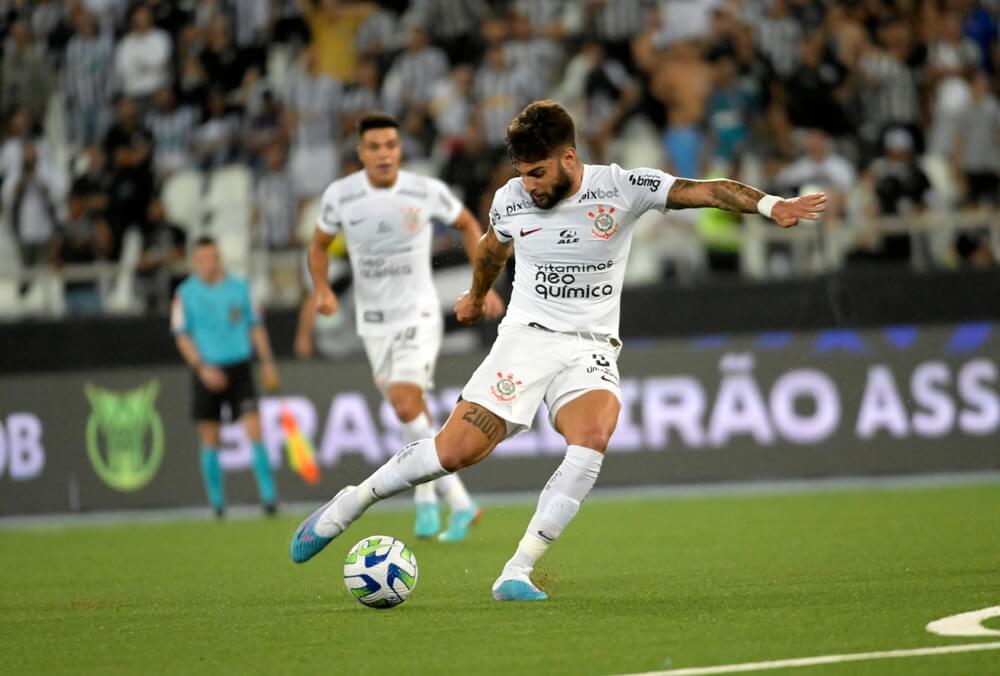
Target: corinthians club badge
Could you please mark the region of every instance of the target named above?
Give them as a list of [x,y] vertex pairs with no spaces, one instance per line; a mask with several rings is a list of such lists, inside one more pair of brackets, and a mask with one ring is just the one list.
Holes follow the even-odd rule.
[[600,204],[595,211],[589,211],[587,215],[592,221],[592,226],[591,231],[594,236],[601,239],[608,240],[618,232],[621,228],[620,224],[616,221],[613,215],[616,211],[615,207],[606,207]]

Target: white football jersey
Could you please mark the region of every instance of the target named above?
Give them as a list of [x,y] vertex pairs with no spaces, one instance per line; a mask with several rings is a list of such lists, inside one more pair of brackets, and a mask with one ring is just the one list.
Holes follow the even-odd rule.
[[515,273],[512,298],[503,323],[537,324],[555,331],[582,331],[618,335],[622,286],[636,219],[649,209],[666,210],[666,198],[676,178],[656,169],[644,168],[625,170],[617,165],[584,165],[581,189],[547,210],[536,207],[520,178],[513,179],[496,192],[490,214],[491,226],[500,242],[514,241]]
[[432,219],[453,225],[464,207],[440,180],[400,170],[395,185],[384,189],[373,187],[363,170],[333,182],[323,194],[318,227],[328,234],[344,233],[352,269],[357,311],[358,334],[372,336],[385,335],[440,314],[441,310],[431,272]]

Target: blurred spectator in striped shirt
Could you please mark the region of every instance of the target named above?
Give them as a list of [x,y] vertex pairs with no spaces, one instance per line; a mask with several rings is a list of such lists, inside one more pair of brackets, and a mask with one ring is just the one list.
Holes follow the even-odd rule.
[[498,154],[503,151],[505,140],[506,130],[511,120],[531,99],[532,85],[524,71],[516,71],[509,67],[502,42],[497,42],[487,48],[484,64],[477,72],[473,90],[477,112],[486,146]]
[[957,140],[953,157],[956,167],[956,174],[960,176],[965,187],[965,200],[969,206],[1000,205],[1000,104],[991,90],[989,75],[979,72],[973,77],[970,102],[960,114],[957,123]]
[[279,250],[295,248],[299,246],[296,230],[298,222],[299,202],[291,173],[288,169],[283,145],[279,143],[271,143],[264,152],[266,169],[257,179],[254,195],[255,199],[255,219],[259,241],[265,244],[268,249]]
[[245,125],[243,135],[244,151],[255,170],[260,171],[264,169],[266,162],[263,157],[264,151],[275,142],[285,146],[288,142],[288,130],[285,125],[284,111],[280,101],[275,97],[272,91],[267,90],[262,93],[260,106],[245,118]]
[[413,0],[404,19],[408,25],[421,26],[429,33],[434,43],[444,50],[450,63],[454,65],[461,63],[477,63],[482,53],[482,43],[479,37],[479,24],[489,16],[489,5],[483,0]]
[[857,131],[865,142],[873,146],[877,144],[885,129],[891,126],[905,126],[912,129],[920,120],[921,106],[916,74],[910,63],[915,59],[910,28],[900,16],[890,16],[882,20],[877,30],[877,45],[868,45],[863,49],[858,65],[862,118],[861,124]]
[[343,135],[348,136],[353,134],[361,117],[366,113],[376,110],[384,110],[386,106],[380,91],[380,80],[379,69],[376,59],[369,57],[364,57],[358,60],[354,83],[345,87],[340,106],[340,125]]
[[227,105],[226,98],[222,90],[218,88],[212,88],[206,97],[201,124],[194,131],[192,142],[192,150],[200,168],[207,171],[229,164],[237,159],[240,147],[239,143],[240,119],[236,111]]
[[936,39],[928,46],[926,75],[933,116],[933,124],[931,130],[931,147],[940,152],[946,152],[951,138],[957,130],[957,124],[963,111],[970,104],[971,94],[969,78],[979,68],[981,58],[977,44],[972,40],[963,36],[960,17],[951,11],[937,18],[935,27],[937,31]]
[[95,18],[87,10],[79,9],[74,15],[75,34],[66,47],[62,78],[71,132],[72,141],[79,146],[90,144],[102,136],[110,120],[109,102],[113,87],[114,46],[110,35],[98,33]]
[[607,54],[624,65],[631,71],[634,67],[631,43],[634,37],[642,33],[650,24],[650,20],[656,9],[656,3],[651,0],[585,0],[585,25],[598,39],[603,44]]
[[447,77],[449,69],[448,60],[445,54],[440,48],[430,45],[428,33],[422,27],[412,27],[409,32],[407,48],[397,56],[383,83],[382,95],[387,105],[393,113],[401,115],[411,108],[422,110],[427,107],[431,99],[434,86]]
[[341,83],[320,71],[314,47],[307,47],[302,52],[299,68],[292,78],[286,99],[288,126],[292,131],[292,144],[291,165],[294,178],[301,197],[308,198],[320,195],[330,182],[336,178],[339,164],[337,142],[340,137],[339,120],[339,110],[342,94]]
[[167,86],[158,91],[155,96],[153,109],[146,118],[146,123],[152,134],[154,142],[154,167],[160,182],[170,174],[193,164],[192,145],[195,130],[198,123],[198,114],[193,107],[186,105],[178,105],[177,98],[171,86]]
[[32,117],[39,120],[44,119],[49,98],[56,84],[56,76],[43,47],[36,44],[29,24],[23,20],[13,22],[10,31],[10,40],[4,51],[2,68],[0,72],[0,109],[5,115],[17,107],[24,107]]
[[450,155],[462,141],[472,121],[472,110],[471,95],[476,71],[468,64],[461,64],[453,68],[447,79],[439,81],[435,86],[430,105],[430,110],[436,130]]
[[562,43],[538,33],[526,14],[513,12],[509,20],[509,37],[505,44],[505,59],[512,69],[522,71],[526,80],[532,84],[532,89],[529,93],[533,99],[546,98],[555,85],[567,55]]
[[799,47],[802,37],[802,27],[790,14],[787,0],[772,0],[769,5],[767,14],[758,21],[756,27],[756,35],[760,51],[767,57],[774,72],[781,78],[789,78],[799,62]]

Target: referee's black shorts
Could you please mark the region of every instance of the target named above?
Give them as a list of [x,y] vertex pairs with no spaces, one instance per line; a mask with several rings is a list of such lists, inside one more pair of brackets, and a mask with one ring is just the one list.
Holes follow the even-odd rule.
[[207,389],[196,373],[192,373],[192,417],[198,421],[212,421],[221,422],[223,405],[228,405],[232,422],[246,414],[256,410],[257,402],[257,395],[250,361],[248,360],[220,368],[226,375],[226,387],[217,393]]

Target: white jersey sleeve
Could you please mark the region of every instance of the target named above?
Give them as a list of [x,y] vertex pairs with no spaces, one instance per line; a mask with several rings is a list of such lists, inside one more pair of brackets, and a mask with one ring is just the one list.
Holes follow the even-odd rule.
[[499,241],[505,243],[512,241],[513,237],[512,232],[509,225],[504,222],[505,216],[501,211],[507,201],[507,195],[509,188],[510,182],[496,191],[491,207],[489,217],[490,221],[490,225]]
[[331,184],[324,192],[321,201],[321,207],[319,215],[317,219],[317,227],[326,234],[332,235],[336,235],[340,233],[342,228],[341,217],[337,202],[337,193],[336,184]]
[[660,170],[649,168],[639,168],[628,170],[612,165],[613,170],[617,170],[615,178],[617,184],[630,205],[630,210],[637,216],[649,210],[665,211],[668,194],[676,179],[674,176]]
[[429,202],[432,218],[448,225],[453,225],[458,219],[464,207],[461,201],[456,198],[445,183],[435,178],[428,178],[429,190]]

